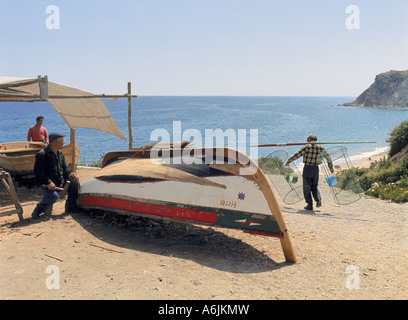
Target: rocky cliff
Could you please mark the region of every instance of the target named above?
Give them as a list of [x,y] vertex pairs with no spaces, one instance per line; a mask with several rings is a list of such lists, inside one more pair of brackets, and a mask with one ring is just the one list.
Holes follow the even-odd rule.
[[371,107],[384,108],[408,108],[408,71],[396,71],[393,70],[377,75],[373,84],[366,90],[353,102],[343,104],[343,106]]

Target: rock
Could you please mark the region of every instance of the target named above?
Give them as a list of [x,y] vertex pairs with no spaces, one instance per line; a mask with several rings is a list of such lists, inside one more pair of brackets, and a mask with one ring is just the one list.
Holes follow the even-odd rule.
[[408,71],[398,71],[393,70],[377,75],[373,84],[366,90],[353,102],[341,104],[343,106],[368,107],[385,108],[408,108]]

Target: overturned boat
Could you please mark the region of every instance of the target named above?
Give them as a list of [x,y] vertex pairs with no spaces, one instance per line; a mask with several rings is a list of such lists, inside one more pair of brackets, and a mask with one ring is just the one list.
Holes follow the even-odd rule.
[[100,209],[125,214],[132,214],[140,216],[243,230],[248,233],[279,238],[281,243],[286,260],[292,262],[296,261],[289,235],[281,212],[269,183],[262,171],[252,159],[237,150],[226,148],[153,149],[148,150],[142,149],[112,152],[105,155],[101,169],[91,178],[81,183],[78,205],[86,209]]

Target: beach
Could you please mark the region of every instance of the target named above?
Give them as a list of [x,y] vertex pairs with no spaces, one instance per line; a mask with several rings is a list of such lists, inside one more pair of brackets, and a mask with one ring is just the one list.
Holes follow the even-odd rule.
[[[296,264],[285,262],[279,239],[252,235],[236,230],[139,219],[117,219],[111,216],[83,213],[64,214],[64,201],[57,201],[51,216],[43,216],[37,220],[30,220],[31,213],[40,197],[33,188],[17,187],[17,193],[24,210],[24,221],[20,222],[16,214],[0,218],[0,299],[90,300],[121,299],[150,300],[302,300],[315,299],[319,300],[408,299],[408,293],[408,203],[398,204],[365,196],[352,204],[341,206],[335,203],[327,185],[320,182],[323,206],[314,211],[305,211],[303,201],[289,206],[277,197],[298,259]],[[384,154],[375,154],[355,159],[354,166],[369,166],[371,161],[380,159]],[[93,168],[79,167],[78,173],[82,182],[95,172]],[[1,206],[0,213],[9,210],[12,206]]]
[[354,167],[365,168],[369,168],[372,162],[379,161],[388,155],[390,147],[383,147],[381,148],[376,148],[375,150],[350,157],[351,162]]

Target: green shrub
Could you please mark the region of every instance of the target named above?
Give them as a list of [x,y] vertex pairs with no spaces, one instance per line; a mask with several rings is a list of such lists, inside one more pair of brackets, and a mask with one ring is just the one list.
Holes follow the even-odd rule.
[[82,166],[95,167],[102,167],[102,162],[105,155],[105,153],[101,153],[99,156],[99,159],[90,163],[87,163],[85,156],[84,154],[78,163],[78,165]]
[[103,159],[105,155],[105,153],[101,153],[98,160],[91,162],[93,163],[88,164],[89,167],[97,167],[101,168],[102,166]]
[[365,194],[371,196],[385,200],[391,200],[391,201],[399,203],[404,202],[408,202],[408,186],[402,186],[401,184],[391,183],[386,185],[374,187],[366,192]]
[[370,170],[367,168],[353,168],[349,170],[343,170],[336,175],[336,179],[338,182],[337,187],[338,187],[344,190],[350,190],[358,193],[362,192],[367,189],[362,190],[356,181],[359,182],[360,177],[368,172]]
[[266,156],[268,157],[263,157],[259,158],[258,162],[258,166],[261,168],[264,173],[269,174],[278,174],[283,173],[286,175],[294,172],[292,168],[284,166],[283,160],[281,158],[277,157],[272,157]]
[[407,144],[408,146],[408,120],[406,120],[402,122],[396,127],[393,130],[390,134],[390,138],[386,141],[390,143],[390,151],[389,155],[392,156],[396,154],[402,150]]
[[365,194],[371,196],[386,200],[390,200],[396,202],[408,202],[408,156],[404,156],[398,163],[393,163],[389,157],[385,157],[379,161],[372,163],[368,169],[360,168],[348,170],[344,170],[335,177],[338,181],[338,187],[347,190],[353,190],[353,178],[356,177]]

